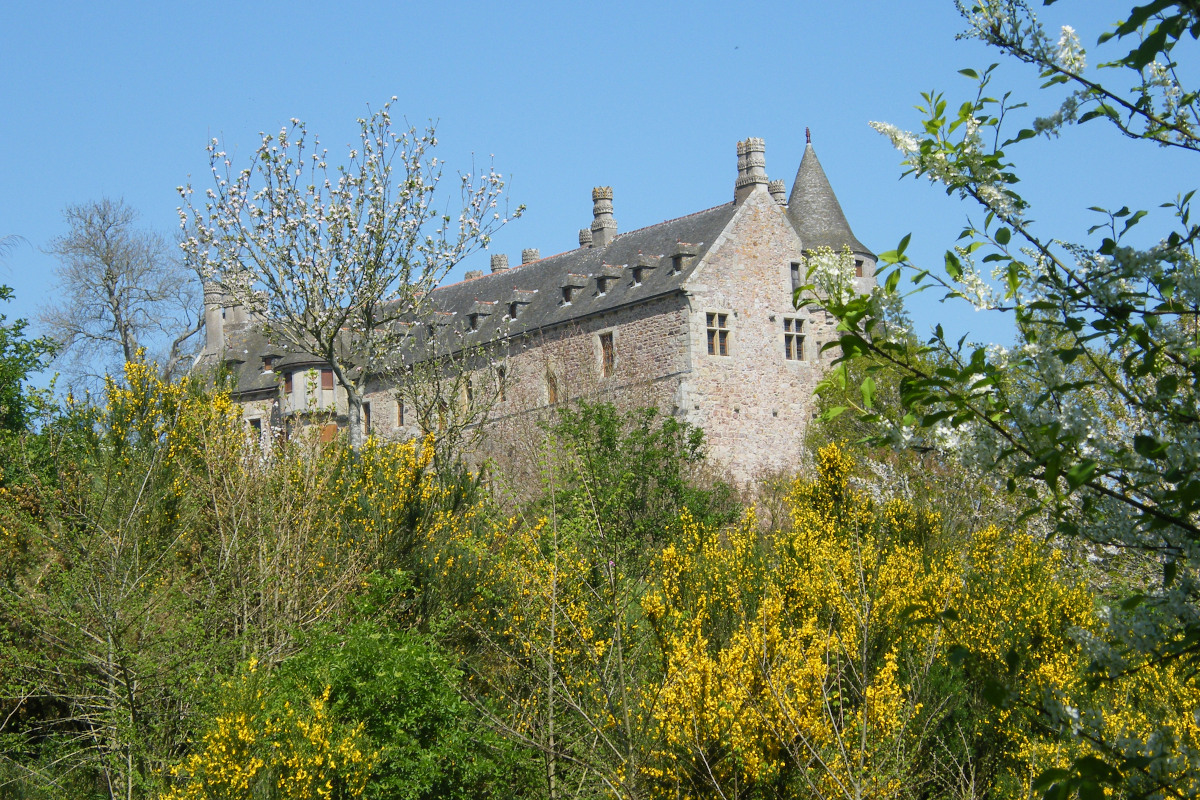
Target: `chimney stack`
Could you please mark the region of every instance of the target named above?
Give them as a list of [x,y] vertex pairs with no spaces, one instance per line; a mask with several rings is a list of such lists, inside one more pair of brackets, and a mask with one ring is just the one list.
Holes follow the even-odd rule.
[[593,237],[590,228],[584,228],[579,230],[579,244],[582,249],[582,247],[591,248],[593,245]]
[[612,187],[595,187],[592,192],[594,221],[591,225],[593,247],[604,247],[614,239],[617,233],[617,223],[613,217]]
[[492,254],[490,261],[491,272],[494,273],[509,269],[508,258],[506,254]]
[[522,250],[522,265],[536,261],[540,259],[540,252],[538,248],[526,248]]
[[781,180],[773,180],[768,183],[768,190],[771,195],[780,206],[787,206],[787,201],[785,181]]
[[760,138],[749,138],[739,143],[737,148],[739,173],[735,186],[735,203],[740,203],[760,185],[766,187],[768,181],[765,169],[765,147],[764,140]]

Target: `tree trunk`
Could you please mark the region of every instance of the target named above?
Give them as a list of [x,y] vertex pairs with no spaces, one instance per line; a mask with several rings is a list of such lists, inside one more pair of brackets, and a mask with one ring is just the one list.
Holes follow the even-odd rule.
[[346,385],[345,389],[347,397],[348,413],[348,431],[349,445],[354,452],[359,452],[365,442],[366,436],[363,423],[363,401],[361,393],[351,385]]

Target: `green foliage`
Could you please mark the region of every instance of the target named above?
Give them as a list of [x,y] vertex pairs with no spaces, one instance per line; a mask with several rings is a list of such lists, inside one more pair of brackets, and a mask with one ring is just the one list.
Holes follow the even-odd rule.
[[664,541],[671,531],[677,530],[680,510],[686,508],[704,524],[718,525],[735,519],[738,511],[732,487],[719,481],[703,486],[698,475],[704,456],[702,431],[672,416],[660,416],[656,408],[643,408],[624,413],[611,403],[582,402],[561,409],[549,428],[555,443],[562,448],[564,472],[556,476],[554,494],[560,513],[572,513],[594,520],[602,532],[629,547]]
[[[1200,416],[1200,266],[1195,247],[1200,229],[1191,219],[1192,186],[1162,205],[1175,217],[1159,224],[1152,247],[1135,247],[1133,236],[1157,218],[1144,210],[1091,208],[1102,217],[1079,242],[1046,236],[1030,224],[1011,152],[1042,135],[1057,137],[1071,124],[1103,119],[1128,141],[1177,148],[1184,158],[1200,148],[1200,95],[1186,87],[1176,43],[1200,36],[1200,15],[1193,3],[1155,1],[1136,7],[1099,44],[1137,37],[1133,49],[1089,71],[1084,50],[1071,28],[1051,36],[1022,0],[984,0],[959,4],[972,36],[1039,70],[1044,89],[1069,88],[1055,111],[1011,130],[1025,104],[994,90],[995,66],[961,73],[978,84],[973,97],[956,104],[936,91],[922,95],[923,128],[918,135],[876,123],[904,155],[905,172],[941,184],[947,192],[980,205],[982,220],[968,224],[956,245],[945,253],[945,276],[911,263],[905,253],[908,238],[881,258],[880,297],[899,295],[902,273],[919,289],[934,285],[951,298],[1008,315],[1018,331],[1018,346],[1006,349],[951,341],[939,326],[919,348],[887,327],[873,298],[832,298],[828,309],[841,320],[843,355],[826,385],[847,381],[850,363],[885,364],[899,375],[900,408],[866,408],[862,418],[885,429],[893,443],[934,442],[974,469],[1002,481],[1031,514],[1041,507],[1056,523],[1059,535],[1080,540],[1094,552],[1130,552],[1157,571],[1125,598],[1113,597],[1108,631],[1090,640],[1097,681],[1174,662],[1200,665],[1200,587],[1195,542],[1200,533],[1200,449],[1195,436]],[[1200,772],[1200,753],[1167,728],[1131,735],[1106,728],[1098,706],[1074,710],[1059,696],[1044,698],[1045,724],[1094,750],[1036,785],[1050,796],[1097,796],[1103,786],[1121,785],[1130,791],[1165,797],[1190,790]],[[1133,81],[1131,90],[1114,90],[1097,70],[1115,70]]]
[[[45,367],[54,350],[52,343],[45,339],[30,339],[26,333],[27,322],[21,318],[8,323],[6,316],[0,313],[0,432],[11,433],[24,431],[29,424],[35,402],[24,385],[30,374]],[[11,287],[0,286],[0,301],[10,301],[13,297]]]
[[361,725],[366,744],[374,751],[374,764],[363,798],[396,798],[406,800],[509,797],[522,781],[521,772],[529,768],[510,745],[482,725],[474,708],[461,699],[456,688],[462,674],[429,637],[367,617],[336,630],[328,630],[306,639],[297,655],[281,664],[271,689],[276,704],[286,696],[294,706],[307,696],[318,696],[328,687],[331,717],[343,726]]

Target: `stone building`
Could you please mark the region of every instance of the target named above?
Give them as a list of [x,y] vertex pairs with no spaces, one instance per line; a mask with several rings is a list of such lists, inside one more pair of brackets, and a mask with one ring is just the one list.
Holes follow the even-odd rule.
[[[854,236],[809,140],[789,194],[782,180],[767,180],[763,140],[751,138],[737,144],[737,174],[731,202],[625,233],[618,233],[611,187],[593,189],[593,222],[579,233],[579,248],[542,259],[536,250],[525,250],[519,266],[509,266],[505,255],[492,255],[490,274],[474,273],[462,281],[436,289],[431,296],[441,340],[488,353],[483,363],[475,363],[469,380],[497,388],[483,427],[493,442],[520,435],[521,426],[543,409],[586,396],[630,406],[654,405],[704,429],[710,458],[737,482],[798,463],[803,433],[812,416],[814,388],[831,356],[820,348],[835,336],[833,321],[820,309],[795,310],[792,292],[805,278],[804,256],[821,247],[853,254],[855,290],[868,291],[874,284],[876,257]],[[260,433],[323,413],[323,435],[334,435],[338,421],[345,422],[345,404],[329,370],[312,357],[283,351],[267,342],[238,308],[223,308],[216,292],[207,297],[208,353],[232,367],[247,424]],[[382,385],[367,395],[367,423],[373,434],[384,436],[418,436],[421,427],[394,386]]]

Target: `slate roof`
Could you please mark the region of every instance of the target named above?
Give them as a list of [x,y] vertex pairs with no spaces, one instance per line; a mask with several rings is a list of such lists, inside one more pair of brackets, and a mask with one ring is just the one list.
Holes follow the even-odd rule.
[[[496,302],[490,314],[480,317],[474,336],[483,341],[535,331],[658,296],[679,289],[734,215],[737,206],[731,203],[619,235],[605,247],[584,247],[435,289],[431,297],[438,308],[455,313],[455,325],[467,326],[465,317],[485,303]],[[570,303],[564,302],[563,285],[573,286]],[[672,258],[680,256],[680,271],[673,271]],[[511,303],[518,303],[516,319],[509,316]],[[635,286],[634,271],[640,272],[640,282]],[[605,284],[603,294],[600,289],[601,279]]]
[[[577,319],[641,302],[679,290],[738,209],[733,202],[619,235],[605,247],[584,247],[438,288],[429,296],[436,313],[422,318],[423,323],[433,318],[439,336],[453,348],[490,342],[554,327]],[[239,396],[276,390],[282,373],[291,367],[319,366],[319,359],[270,342],[256,325],[241,330],[229,332],[223,358],[233,373]],[[262,359],[264,355],[275,356],[274,372],[262,372]],[[570,302],[564,302],[564,285],[572,287]],[[416,332],[423,339],[425,323]]]
[[804,151],[787,204],[788,216],[799,235],[805,251],[827,246],[836,252],[848,247],[852,253],[866,254],[874,259],[875,255],[854,236],[810,141]]

